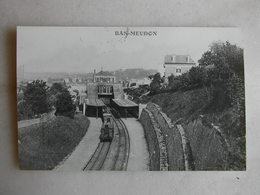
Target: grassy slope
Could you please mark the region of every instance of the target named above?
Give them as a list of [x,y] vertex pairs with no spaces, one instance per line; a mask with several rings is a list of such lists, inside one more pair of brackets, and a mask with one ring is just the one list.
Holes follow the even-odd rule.
[[191,121],[196,119],[199,115],[203,114],[210,124],[212,122],[220,125],[221,128],[224,132],[230,145],[230,154],[231,152],[230,161],[230,169],[245,169],[245,163],[246,165],[245,156],[245,137],[243,132],[245,131],[245,127],[234,108],[230,108],[219,111],[216,110],[211,103],[211,92],[205,88],[200,89],[196,89],[187,91],[179,91],[172,93],[165,93],[159,94],[152,96],[147,96],[141,99],[144,104],[149,101],[153,102],[161,106],[164,112],[174,121],[182,118],[184,123],[188,124]]
[[89,121],[86,116],[80,115],[75,115],[75,118],[73,119],[66,117],[60,116],[56,117],[53,121],[44,124],[40,126],[32,126],[20,129],[19,130],[20,148],[19,146],[20,164],[21,169],[52,169],[69,154],[73,151],[87,131],[89,125]]
[[146,99],[143,98],[143,101],[146,102],[151,101],[161,106],[164,112],[174,121],[175,121],[181,118],[185,120],[188,120],[196,118],[199,114],[202,114],[209,102],[210,101],[208,97],[207,92],[205,89],[198,89],[196,90],[191,90],[182,92],[180,91],[172,93],[165,93],[159,94],[152,96],[146,96]]

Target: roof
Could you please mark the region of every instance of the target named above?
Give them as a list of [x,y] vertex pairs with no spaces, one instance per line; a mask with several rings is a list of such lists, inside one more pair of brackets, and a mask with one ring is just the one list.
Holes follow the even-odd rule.
[[137,104],[132,101],[128,99],[113,99],[113,100],[118,106],[125,107],[134,107],[139,106]]
[[116,76],[114,74],[108,71],[105,71],[101,70],[101,71],[95,74],[95,76]]
[[188,55],[178,55],[172,54],[174,55],[166,55],[165,58],[165,64],[195,64],[195,61]]
[[51,83],[62,83],[66,81],[62,78],[48,78],[48,82]]
[[89,106],[104,107],[105,105],[103,101],[99,99],[93,98],[89,99],[87,99],[86,102],[87,105]]

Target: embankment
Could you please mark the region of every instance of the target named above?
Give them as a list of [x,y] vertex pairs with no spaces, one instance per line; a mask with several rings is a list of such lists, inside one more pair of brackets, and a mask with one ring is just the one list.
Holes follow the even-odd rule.
[[228,145],[225,140],[225,139],[218,130],[211,125],[206,125],[200,116],[198,119],[191,121],[187,124],[182,125],[185,130],[186,135],[189,140],[190,146],[192,151],[192,155],[194,166],[196,170],[228,170],[228,164],[229,150]]
[[205,124],[201,117],[188,121],[178,120],[172,121],[162,110],[159,106],[153,103],[148,103],[146,108],[141,112],[140,121],[144,127],[150,156],[151,166],[151,170],[158,170],[158,157],[159,159],[158,151],[160,151],[160,146],[156,135],[154,126],[160,129],[165,140],[167,154],[168,168],[170,170],[226,170],[228,167],[229,150],[227,141],[221,132],[212,125]]
[[151,112],[147,109],[143,109],[142,113],[140,117],[141,124],[142,124],[144,128],[144,132],[147,143],[149,154],[150,160],[150,164],[149,166],[151,171],[160,170],[168,170],[167,148],[166,145],[164,136]]
[[172,124],[170,119],[168,118],[166,114],[162,112],[160,107],[158,105],[151,103],[150,102],[147,106],[147,110],[149,110],[153,115],[157,123],[160,127],[166,140],[168,158],[169,168],[169,170],[183,170],[185,169],[184,164],[184,159],[182,143],[181,135],[176,127]]
[[19,143],[19,149],[20,167],[23,169],[32,169],[41,170],[52,169],[69,154],[73,151],[87,131],[89,125],[89,121],[87,117],[79,114],[72,119],[67,117],[60,116],[54,117],[50,120],[45,121],[45,118],[42,122],[21,128],[18,129]]

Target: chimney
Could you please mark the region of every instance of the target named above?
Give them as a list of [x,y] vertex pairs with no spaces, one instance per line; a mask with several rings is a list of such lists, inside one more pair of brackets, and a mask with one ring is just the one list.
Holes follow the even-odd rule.
[[93,80],[94,83],[95,81],[95,79],[96,69],[94,69]]

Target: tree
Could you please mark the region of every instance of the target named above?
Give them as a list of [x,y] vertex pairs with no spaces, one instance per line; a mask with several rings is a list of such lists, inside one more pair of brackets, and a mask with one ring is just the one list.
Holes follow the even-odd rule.
[[244,70],[243,53],[243,49],[235,45],[228,42],[224,43],[220,42],[215,42],[210,46],[210,50],[204,53],[202,57],[199,61],[200,67],[206,67],[210,65],[214,65],[214,67],[207,70],[207,82],[213,86],[213,95],[212,104],[218,109],[224,109],[228,107],[236,105],[239,115],[244,116]]
[[170,86],[174,81],[175,77],[172,73],[168,78],[168,82]]
[[28,83],[24,90],[24,100],[26,105],[29,105],[32,110],[33,115],[36,115],[48,112],[50,111],[50,108],[47,101],[47,95],[48,87],[44,81],[40,80],[37,80],[30,83]]
[[205,52],[202,56],[202,57],[199,61],[199,65],[203,67],[205,67],[209,65],[213,65],[217,68],[224,68],[222,67],[228,68],[233,72],[235,72],[240,78],[244,78],[244,68],[243,53],[243,49],[239,47],[234,44],[232,44],[227,41],[226,43],[218,42],[213,43],[210,47],[210,50]]
[[211,65],[214,65],[214,63],[216,59],[215,60],[216,56],[211,52],[213,51],[207,51],[202,55],[201,59],[198,60],[199,64],[199,66],[204,67]]
[[59,93],[64,90],[65,86],[63,84],[59,83],[53,83],[49,91],[49,93],[53,95],[57,95],[57,93]]
[[200,87],[204,85],[203,84],[207,81],[205,81],[207,76],[206,73],[205,68],[201,67],[193,67],[189,70],[189,74],[188,74],[190,82],[191,85]]
[[161,86],[162,80],[160,74],[161,73],[157,73],[154,75],[150,75],[149,78],[153,80],[152,81],[150,85],[150,89],[152,95],[153,94],[159,93]]
[[75,113],[75,105],[73,103],[72,96],[71,96],[69,91],[65,88],[62,88],[64,89],[60,92],[58,94],[57,92],[55,105],[56,109],[56,115],[64,116],[68,117],[73,118]]
[[168,84],[167,88],[174,92],[175,91],[179,90],[181,86],[180,76],[175,77],[172,73],[168,78]]
[[49,104],[51,107],[55,107],[55,106],[57,99],[57,95],[61,93],[62,93],[62,91],[66,89],[66,85],[65,87],[64,84],[60,83],[53,83],[48,92],[48,100]]

